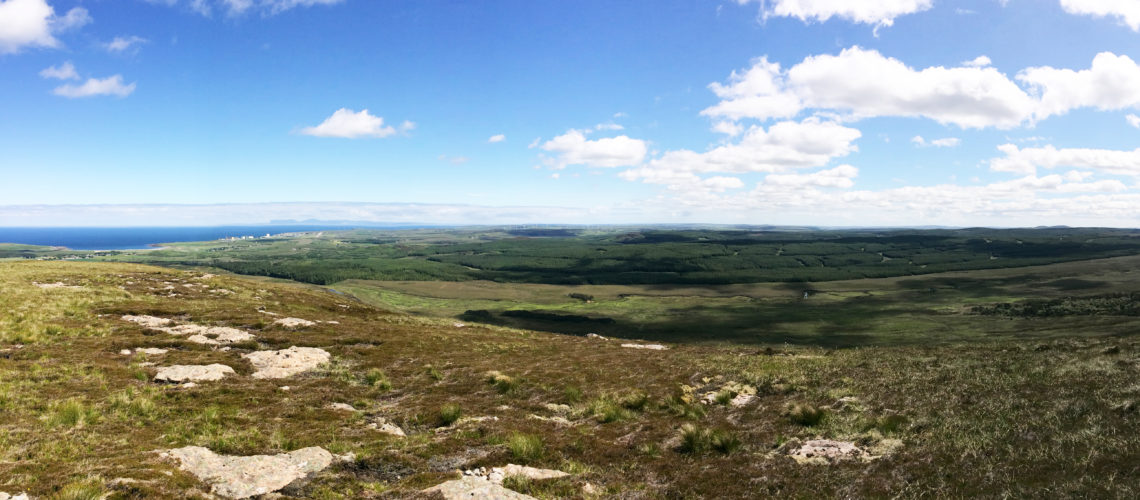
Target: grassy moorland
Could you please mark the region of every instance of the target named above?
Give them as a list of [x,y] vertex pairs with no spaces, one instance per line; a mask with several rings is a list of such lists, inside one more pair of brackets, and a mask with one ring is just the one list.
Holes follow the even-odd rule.
[[[1003,335],[937,342],[890,342],[854,349],[720,343],[679,343],[662,352],[622,348],[618,342],[443,320],[389,312],[314,287],[129,264],[73,262],[0,262],[0,490],[50,498],[180,498],[204,496],[207,487],[153,452],[192,444],[230,455],[271,454],[315,445],[352,457],[280,492],[288,498],[402,498],[457,475],[456,470],[519,463],[571,472],[568,478],[543,481],[509,480],[508,486],[541,498],[735,498],[765,496],[816,497],[998,497],[1021,496],[1135,498],[1140,492],[1140,345],[1127,329],[1105,327],[1116,319],[1101,310],[1068,323],[986,311],[971,313],[969,303],[948,306],[947,314],[1012,325]],[[1015,301],[1019,285],[1042,291],[1041,301],[1107,286],[1128,286],[1135,258],[1088,263],[1084,279],[1066,277],[1054,268],[994,271],[990,282],[973,275],[935,276],[917,284],[895,281],[895,290],[938,290],[971,278],[973,293]],[[225,352],[120,320],[122,314],[143,314],[241,328],[258,336]],[[323,347],[333,359],[318,370],[283,380],[255,379],[241,353],[292,346]],[[880,459],[804,465],[783,454],[788,445],[817,437],[848,441],[880,455]],[[237,375],[191,388],[151,382],[156,365],[229,364]],[[845,290],[880,289],[864,283],[831,283],[819,298],[841,304]],[[407,430],[405,439],[368,429],[367,422],[381,416]],[[324,322],[292,331],[274,324],[269,313]],[[162,357],[122,356],[118,351],[141,346],[171,349]],[[757,396],[739,408],[727,403],[741,390]],[[786,291],[775,285],[754,294],[781,299]],[[327,409],[331,402],[352,404],[354,413]],[[1062,280],[1042,289],[1039,279]],[[701,292],[719,298],[726,290]]]

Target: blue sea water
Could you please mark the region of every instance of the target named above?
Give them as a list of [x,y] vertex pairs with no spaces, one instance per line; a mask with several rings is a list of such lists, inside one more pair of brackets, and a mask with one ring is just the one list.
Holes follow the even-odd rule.
[[60,246],[78,250],[113,250],[144,249],[160,243],[214,240],[227,237],[260,236],[290,232],[339,230],[354,229],[346,226],[282,225],[257,226],[181,227],[134,227],[94,228],[90,227],[0,228],[0,243],[13,243],[49,246]]

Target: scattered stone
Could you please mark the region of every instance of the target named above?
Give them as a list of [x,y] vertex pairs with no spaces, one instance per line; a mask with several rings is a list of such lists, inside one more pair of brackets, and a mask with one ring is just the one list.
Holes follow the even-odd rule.
[[340,323],[339,321],[333,320],[327,320],[329,321],[324,321],[324,323],[332,325],[339,325]]
[[191,389],[197,387],[198,384],[197,384],[193,382],[189,382],[182,384],[180,387],[184,389]]
[[542,421],[554,423],[561,426],[568,426],[573,425],[572,422],[565,418],[560,416],[547,417],[534,414],[530,414],[526,418]]
[[400,437],[406,437],[406,433],[397,425],[393,424],[383,417],[375,417],[372,422],[368,425],[368,428],[382,433]]
[[176,365],[159,368],[154,380],[160,382],[178,383],[190,381],[213,381],[220,380],[228,375],[236,373],[233,368],[222,364],[212,364],[210,365]]
[[464,328],[466,325],[464,323],[460,322],[455,322],[454,324],[453,322],[453,327],[458,328]]
[[172,319],[149,316],[140,316],[124,315],[123,320],[135,323],[147,328],[178,336],[189,335],[188,341],[201,344],[212,345],[229,344],[251,340],[255,338],[252,334],[236,328],[229,327],[207,326],[192,324],[185,324],[173,326],[167,326],[174,323]]
[[745,406],[753,401],[756,397],[754,394],[739,394],[730,401],[730,405],[737,408]]
[[132,353],[133,352],[129,349],[122,349],[119,354],[125,356],[130,356]]
[[320,447],[308,447],[285,454],[271,455],[235,456],[218,455],[204,447],[190,446],[171,450],[162,456],[178,460],[180,469],[193,475],[210,486],[213,494],[224,497],[238,499],[267,494],[281,489],[299,479],[305,478],[328,467],[333,461],[332,454]]
[[483,478],[471,476],[465,476],[460,479],[445,482],[421,491],[426,494],[440,494],[446,500],[467,500],[471,499],[494,500],[524,500],[536,498],[510,490]]
[[291,390],[291,387],[289,386],[283,386],[279,387],[279,390],[283,391],[287,391]]
[[133,351],[137,354],[141,353],[149,356],[154,355],[163,355],[170,351],[168,349],[154,348],[137,348]]
[[595,333],[587,333],[585,337],[589,339],[600,340],[604,340],[602,341],[609,340],[609,339],[603,336],[599,335]]
[[27,493],[22,493],[11,495],[4,492],[0,492],[0,500],[29,500]]
[[274,321],[274,324],[292,329],[300,327],[310,327],[315,325],[315,322],[298,318],[287,317],[280,319]]
[[621,347],[626,348],[638,349],[649,350],[667,350],[669,347],[659,344],[630,344],[621,344]]
[[284,378],[310,370],[330,360],[331,356],[328,352],[318,348],[294,346],[284,350],[272,351],[259,351],[241,355],[253,365],[256,370],[252,376],[259,379],[270,378]]
[[153,362],[142,362],[137,365],[141,367],[147,367],[154,366],[157,364]]
[[571,411],[571,407],[565,404],[548,403],[544,404],[544,408],[552,412],[562,414],[568,413]]
[[600,493],[596,487],[591,483],[585,483],[582,487],[581,491],[583,495],[592,496],[597,495]]
[[465,424],[474,423],[480,423],[488,421],[498,421],[500,417],[494,416],[476,416],[474,417],[461,417],[455,424],[456,426]]
[[354,412],[357,410],[353,406],[343,403],[331,403],[326,407],[333,410]]

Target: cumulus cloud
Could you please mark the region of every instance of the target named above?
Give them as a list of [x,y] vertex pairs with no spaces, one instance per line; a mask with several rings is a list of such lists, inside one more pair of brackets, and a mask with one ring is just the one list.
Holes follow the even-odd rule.
[[963,62],[961,66],[974,67],[986,67],[992,65],[992,62],[990,58],[984,55],[982,55],[972,60]]
[[41,77],[46,78],[64,80],[68,80],[79,79],[79,76],[74,65],[69,60],[57,66],[53,66],[46,68],[39,73]]
[[94,78],[90,78],[81,85],[67,84],[57,87],[52,91],[56,95],[71,98],[79,98],[99,96],[110,96],[125,97],[133,93],[136,87],[136,83],[124,84],[122,75],[113,75],[113,76],[101,79]]
[[[896,17],[928,10],[933,6],[933,0],[770,0],[761,4],[766,6],[763,12],[764,17],[793,17],[805,22],[825,22],[834,17],[843,19],[853,22],[878,26],[892,26]],[[737,0],[742,4],[756,0]]]
[[1122,24],[1126,25],[1134,31],[1140,31],[1140,2],[1133,0],[1061,0],[1061,7],[1070,14],[1100,17],[1113,17],[1118,19]]
[[45,0],[0,0],[0,54],[15,53],[26,47],[58,48],[61,44],[55,35],[65,31],[80,27],[91,22],[91,18],[87,10],[81,7],[72,8],[62,16],[57,16],[52,6]]
[[1130,114],[1126,116],[1126,120],[1132,127],[1140,128],[1140,117],[1134,114]]
[[1012,128],[1080,108],[1094,108],[1102,110],[1140,109],[1140,66],[1130,57],[1106,52],[1096,55],[1088,69],[1076,70],[1048,67],[1033,67],[1022,70],[1013,80],[990,65],[985,55],[956,67],[938,66],[916,69],[876,51],[855,46],[841,51],[838,55],[825,54],[810,56],[786,70],[764,57],[759,58],[746,70],[732,73],[725,83],[715,82],[708,87],[721,101],[701,111],[702,115],[723,121],[789,119],[807,110],[838,115],[846,121],[877,117],[920,117],[964,128]]
[[625,135],[589,140],[584,131],[572,129],[565,133],[541,144],[540,148],[556,156],[547,160],[548,165],[554,168],[563,168],[570,165],[580,165],[592,167],[614,167],[631,166],[641,163],[647,154],[648,147],[645,141],[631,138]]
[[1011,128],[1020,124],[1033,113],[1035,101],[1014,82],[994,68],[964,67],[933,67],[917,70],[896,59],[857,46],[843,50],[839,55],[813,55],[785,71],[777,64],[760,57],[745,73],[732,73],[727,84],[713,83],[709,88],[722,99],[719,103],[702,111],[705,116],[733,119],[750,118],[762,120],[793,117],[805,109],[831,110],[855,119],[883,116],[925,117],[943,124],[952,124],[968,128],[998,127]]
[[150,41],[146,39],[138,36],[117,36],[109,42],[102,44],[103,48],[112,53],[122,53],[130,51],[137,48],[137,46],[148,42]]
[[358,112],[342,107],[316,127],[306,127],[300,130],[301,134],[319,137],[351,138],[350,139],[369,137],[376,138],[384,138],[400,132],[407,132],[415,128],[414,122],[406,121],[401,124],[400,129],[384,124],[384,118],[371,115],[367,109]]
[[503,142],[506,140],[506,136],[503,134],[497,134],[490,137],[487,142],[490,143],[496,143]]
[[1038,168],[1051,169],[1062,167],[1097,170],[1108,174],[1140,177],[1140,149],[1130,151],[1080,148],[1059,149],[1051,145],[1042,147],[1020,148],[1013,144],[1005,144],[997,147],[1005,156],[990,160],[990,168],[995,171],[1025,174],[1035,174]]
[[959,138],[951,137],[944,138],[928,141],[921,136],[915,136],[910,141],[920,147],[928,147],[950,148],[958,146],[961,142]]
[[1048,67],[1037,67],[1025,69],[1016,78],[1027,84],[1040,100],[1035,114],[1039,120],[1052,115],[1060,115],[1077,108],[1092,107],[1102,110],[1115,110],[1140,107],[1140,66],[1128,56],[1102,52],[1095,56],[1089,69],[1078,71]]
[[790,187],[794,188],[809,187],[851,188],[854,184],[853,180],[858,174],[858,169],[850,165],[841,165],[834,168],[806,174],[772,174],[765,177],[762,185],[769,187]]

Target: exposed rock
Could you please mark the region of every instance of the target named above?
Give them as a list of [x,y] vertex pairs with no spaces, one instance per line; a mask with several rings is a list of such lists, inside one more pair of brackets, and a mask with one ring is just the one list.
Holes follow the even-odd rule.
[[331,356],[328,352],[318,348],[294,346],[284,350],[272,351],[259,351],[241,355],[253,365],[256,371],[251,375],[255,378],[284,378],[310,370],[330,360]]
[[489,469],[482,467],[475,469],[464,471],[464,477],[472,477],[485,479],[495,484],[502,484],[505,478],[512,476],[524,477],[531,480],[539,480],[559,478],[571,475],[562,471],[547,469],[541,469],[513,464],[509,464],[503,467],[496,467]]
[[175,365],[159,368],[154,380],[160,382],[165,382],[178,383],[192,381],[213,381],[220,380],[230,374],[235,374],[234,369],[229,366],[221,364],[212,364],[210,365]]
[[332,403],[327,406],[328,410],[329,409],[340,411],[345,411],[354,412],[357,410],[353,406],[343,403]]
[[818,464],[822,465],[836,462],[853,460],[864,461],[872,459],[871,454],[854,443],[849,442],[821,439],[807,441],[801,444],[794,442],[786,443],[785,450],[790,457],[802,464]]
[[526,418],[542,421],[554,423],[558,425],[565,426],[573,425],[572,422],[565,418],[560,416],[547,417],[534,414],[530,414]]
[[158,330],[174,335],[191,335],[186,339],[191,342],[210,345],[228,344],[246,341],[254,339],[254,335],[239,329],[230,327],[208,326],[189,324],[165,328],[155,328]]
[[13,494],[9,494],[4,492],[0,492],[0,500],[29,500],[29,496],[25,493]]
[[659,344],[621,344],[621,347],[626,348],[640,349],[647,350],[667,350],[669,347]]
[[129,349],[122,349],[119,354],[125,356],[130,356],[132,353],[133,352]]
[[460,322],[455,322],[454,324],[453,322],[453,327],[458,328],[464,328],[466,325],[464,323]]
[[156,355],[162,355],[166,354],[169,350],[168,349],[154,348],[137,348],[134,350],[135,354]]
[[382,433],[400,437],[406,437],[406,433],[398,426],[390,422],[386,419],[382,417],[375,417],[372,422],[368,426],[368,428]]
[[486,479],[472,476],[465,476],[460,479],[445,482],[422,491],[427,494],[441,494],[445,500],[520,500],[534,499],[534,497],[516,492],[505,488]]
[[148,328],[155,328],[169,325],[173,322],[171,319],[145,315],[125,315],[120,318],[126,321],[135,323]]
[[745,394],[741,393],[734,397],[729,403],[732,407],[741,407],[745,406],[754,400],[757,396],[750,394]]
[[599,335],[595,333],[587,333],[585,337],[589,339],[600,340],[609,340],[609,339],[603,336]]
[[581,491],[583,495],[590,496],[598,495],[600,493],[596,487],[591,483],[585,483],[582,487]]
[[78,289],[83,288],[80,286],[69,285],[61,282],[49,283],[34,283],[33,284],[38,287],[42,289]]
[[232,456],[218,455],[203,447],[190,446],[171,450],[163,456],[178,460],[180,469],[189,473],[211,486],[211,493],[224,497],[237,499],[270,493],[281,489],[293,482],[319,472],[329,466],[333,460],[332,454],[320,447],[310,447],[283,454],[274,455]]
[[286,317],[288,318],[282,318],[274,321],[274,324],[287,328],[310,327],[315,325],[315,322],[299,318]]
[[565,404],[548,403],[544,404],[544,408],[552,412],[562,414],[568,413],[571,411],[571,407]]

